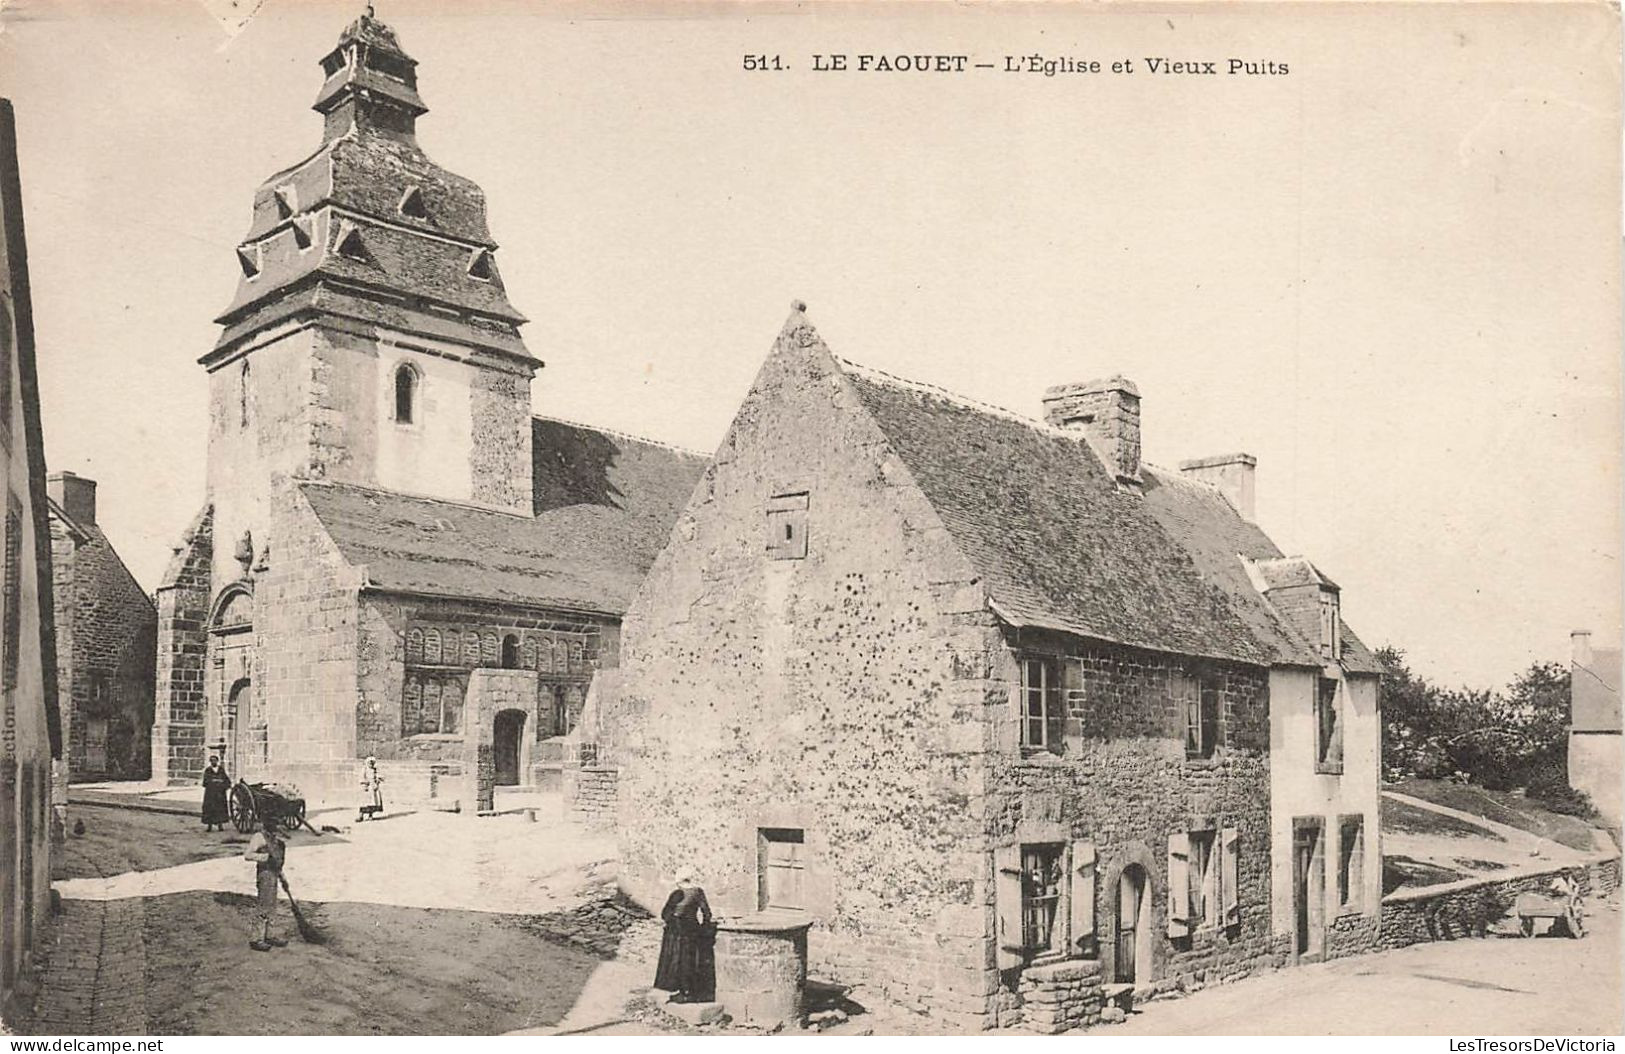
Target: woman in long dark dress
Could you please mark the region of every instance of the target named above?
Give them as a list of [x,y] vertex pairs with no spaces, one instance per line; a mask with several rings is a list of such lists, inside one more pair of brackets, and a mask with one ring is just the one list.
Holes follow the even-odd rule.
[[207,830],[222,830],[229,819],[227,796],[231,781],[218,757],[212,754],[202,776],[204,791],[201,818]]
[[703,890],[695,882],[692,872],[686,869],[677,875],[677,887],[670,895],[662,911],[665,929],[653,987],[672,992],[675,1002],[703,1002],[712,998],[714,989],[714,966],[711,925],[712,915]]

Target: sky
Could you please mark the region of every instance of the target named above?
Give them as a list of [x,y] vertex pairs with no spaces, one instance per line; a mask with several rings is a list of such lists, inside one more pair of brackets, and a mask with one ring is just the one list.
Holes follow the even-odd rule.
[[[795,298],[840,356],[1036,417],[1045,387],[1121,372],[1142,391],[1144,457],[1157,465],[1240,449],[1258,457],[1258,519],[1287,553],[1306,555],[1342,586],[1344,616],[1368,644],[1403,647],[1416,671],[1449,684],[1499,686],[1534,661],[1566,660],[1573,628],[1618,638],[1621,617],[1619,20],[1603,5],[737,5],[607,6],[377,0],[377,12],[420,64],[420,143],[434,160],[484,186],[503,279],[543,368],[532,389],[536,411],[709,452],[720,440]],[[99,481],[100,522],[140,582],[151,590],[204,496],[206,380],[195,360],[214,345],[257,185],[319,146],[318,62],[362,4],[289,0],[9,0],[0,6],[0,92],[16,103],[48,462]],[[815,72],[813,55],[962,53],[996,68],[955,73]],[[1104,73],[1006,73],[1006,55],[1101,60]],[[1219,62],[1218,77],[1153,74],[1150,57]],[[1228,58],[1287,65],[1286,75],[1224,75]],[[744,55],[778,56],[785,70],[745,71]]]

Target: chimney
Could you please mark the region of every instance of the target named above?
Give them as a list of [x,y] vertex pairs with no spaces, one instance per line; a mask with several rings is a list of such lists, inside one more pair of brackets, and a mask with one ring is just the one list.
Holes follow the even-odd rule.
[[96,482],[67,471],[47,475],[47,495],[60,506],[70,519],[85,527],[94,526],[96,522]]
[[1236,510],[1242,519],[1255,524],[1255,474],[1257,459],[1245,452],[1183,461],[1178,465],[1182,474],[1217,488]]
[[1116,480],[1136,487],[1141,484],[1140,467],[1141,433],[1140,394],[1133,381],[1117,375],[1110,378],[1081,383],[1055,386],[1046,390],[1043,399],[1046,423],[1056,427],[1083,432]]
[[1571,633],[1572,661],[1575,666],[1589,667],[1593,659],[1591,644],[1591,630],[1576,630]]

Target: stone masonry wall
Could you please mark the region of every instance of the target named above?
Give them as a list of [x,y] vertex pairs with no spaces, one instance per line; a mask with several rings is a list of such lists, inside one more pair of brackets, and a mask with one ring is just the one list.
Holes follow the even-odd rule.
[[1583,896],[1595,900],[1608,896],[1621,886],[1621,861],[1618,857],[1579,867],[1524,874],[1512,878],[1453,883],[1437,891],[1423,889],[1390,894],[1382,904],[1380,942],[1384,947],[1395,948],[1428,941],[1482,935],[1484,925],[1494,922],[1511,909],[1519,892],[1547,892],[1553,880],[1561,874],[1576,884]]
[[[619,767],[617,813],[625,884],[645,904],[662,900],[677,866],[694,865],[718,912],[741,915],[759,907],[758,864],[763,829],[794,829],[803,835],[802,902],[815,919],[808,943],[814,974],[875,987],[889,999],[929,1011],[939,1021],[977,1029],[986,1003],[982,977],[988,946],[983,909],[986,866],[983,787],[989,710],[1007,712],[1008,695],[988,690],[989,653],[1000,645],[974,575],[810,328],[791,325],[781,338],[622,627],[622,689],[613,714],[600,715],[603,758]],[[775,560],[767,555],[769,498],[807,494],[806,557]]]
[[[68,773],[75,779],[109,778],[144,779],[150,771],[157,614],[153,604],[129,573],[98,526],[80,524],[91,537],[77,546],[64,525],[52,518],[53,571],[58,633],[58,670]],[[93,751],[87,736],[90,721],[104,722],[105,736]]]
[[470,391],[472,431],[470,458],[471,486],[473,501],[529,515],[532,511],[533,495],[530,377],[485,368],[474,371]]
[[213,555],[213,506],[204,506],[185,533],[156,592],[157,615],[156,698],[151,740],[151,777],[174,785],[195,783],[200,777],[204,766],[205,666],[207,658],[206,625],[210,595],[210,571]]
[[[997,808],[989,815],[993,844],[1092,840],[1098,855],[1095,916],[1100,955],[1109,975],[1114,954],[1117,878],[1130,863],[1148,871],[1151,896],[1152,958],[1149,987],[1157,991],[1191,990],[1283,962],[1286,940],[1271,936],[1268,691],[1265,672],[1248,666],[1194,660],[1028,632],[1012,636],[1010,653],[997,672],[1012,693],[1019,686],[1018,656],[1075,657],[1082,682],[1067,693],[1053,732],[1061,739],[1053,751],[1011,751],[994,761]],[[1170,834],[1225,828],[1239,831],[1238,884],[1239,925],[1214,929],[1196,926],[1188,937],[1168,937],[1168,843]],[[1187,759],[1184,742],[1184,692],[1194,686],[1182,677],[1207,677],[1221,689],[1220,744],[1211,759]],[[1021,1019],[1021,972],[1011,970],[988,979],[997,988],[1000,1025]]]

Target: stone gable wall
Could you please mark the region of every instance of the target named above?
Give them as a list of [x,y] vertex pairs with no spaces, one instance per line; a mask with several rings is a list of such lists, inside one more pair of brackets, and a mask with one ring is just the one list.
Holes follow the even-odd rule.
[[[66,774],[75,779],[107,778],[144,779],[150,772],[157,615],[154,604],[139,587],[98,527],[89,527],[90,538],[77,547],[62,524],[52,518],[53,582],[57,615],[58,678],[67,758]],[[87,731],[90,720],[107,722],[100,763],[93,765]]]
[[197,782],[204,767],[205,678],[208,610],[213,556],[213,505],[203,507],[184,535],[156,592],[157,617],[156,698],[151,743],[151,776],[174,785]]
[[[808,329],[782,337],[623,625],[622,688],[611,712],[601,714],[601,762],[618,767],[617,814],[625,885],[643,902],[660,903],[678,866],[693,865],[719,913],[747,913],[758,908],[759,831],[790,827],[804,832],[804,904],[816,919],[808,944],[815,974],[878,988],[889,998],[975,1027],[986,941],[980,913],[985,875],[981,811],[989,708],[1005,711],[1006,696],[988,694],[989,653],[999,642],[970,568]],[[806,558],[767,557],[769,498],[806,493]]]

